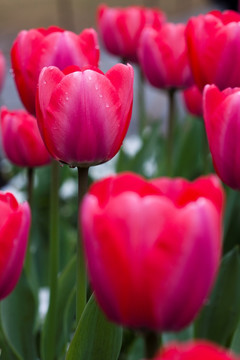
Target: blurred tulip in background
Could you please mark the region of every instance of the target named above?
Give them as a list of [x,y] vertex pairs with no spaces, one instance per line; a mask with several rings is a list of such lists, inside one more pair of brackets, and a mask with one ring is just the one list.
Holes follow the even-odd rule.
[[42,166],[50,163],[51,158],[44,144],[39,131],[36,118],[34,117],[24,110],[9,110],[5,107],[2,107],[0,116],[1,126],[2,145],[5,154],[9,161],[18,166],[25,167],[33,167]]
[[30,226],[31,216],[30,209],[28,203],[19,204],[15,198],[11,193],[6,193],[0,192],[0,214],[1,212],[0,221],[0,249],[1,247],[0,256],[0,299],[5,298],[15,287],[20,276],[22,269],[27,245]]

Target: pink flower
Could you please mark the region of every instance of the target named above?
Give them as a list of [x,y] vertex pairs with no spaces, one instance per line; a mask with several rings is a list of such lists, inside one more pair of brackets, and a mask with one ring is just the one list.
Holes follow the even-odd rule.
[[96,31],[92,29],[85,29],[82,33],[78,35],[72,32],[68,31],[53,26],[47,29],[32,29],[28,31],[24,30],[19,33],[13,45],[11,52],[12,67],[14,72],[14,78],[19,94],[24,105],[30,113],[35,114],[35,94],[39,75],[43,67],[53,65],[62,70],[67,67],[73,65],[81,67],[88,65],[98,66],[99,56],[99,50]]
[[6,72],[6,63],[5,58],[2,52],[0,50],[0,91],[2,90],[5,78]]
[[220,347],[220,346],[214,344],[206,341],[191,341],[193,342],[181,343],[173,343],[167,344],[165,348],[164,348],[155,356],[153,360],[212,360],[235,360],[240,359],[229,351]]
[[184,34],[185,30],[185,24],[178,24],[166,23],[158,30],[147,28],[143,30],[140,40],[139,47],[139,61],[144,74],[150,83],[152,85],[158,88],[184,88],[192,85],[193,81],[188,59],[186,43]]
[[221,91],[214,85],[207,85],[204,89],[203,101],[205,126],[209,145],[212,156],[215,169],[222,181],[234,189],[240,189],[240,147],[239,143],[240,131],[240,115],[239,111],[240,105],[240,88],[228,89]]
[[40,74],[37,101],[37,117],[40,130],[44,141],[51,155],[55,159],[73,166],[88,166],[101,163],[109,160],[118,152],[128,128],[131,116],[133,97],[133,68],[129,65],[117,64],[104,74],[98,69],[86,68],[65,74],[57,68],[53,67],[44,68]]
[[1,127],[2,143],[3,149],[8,159],[14,164],[18,166],[29,167],[33,167],[45,165],[50,162],[50,156],[44,144],[39,131],[36,118],[31,115],[24,110],[19,110],[9,111],[6,107],[2,107],[1,112]]
[[233,87],[240,86],[240,70],[238,65],[240,61],[240,28],[239,24],[240,20],[240,14],[233,11],[226,11],[222,13],[219,11],[213,11],[205,15],[201,15],[191,18],[188,23],[186,29],[186,36],[188,48],[190,64],[193,72],[194,79],[198,87],[201,89],[207,84],[215,84],[221,90],[228,87]]
[[214,281],[219,263],[221,251],[221,222],[223,209],[224,195],[218,178],[214,175],[197,179],[191,183],[186,180],[165,178],[148,181],[134,174],[126,173],[100,181],[94,184],[84,199],[80,213],[87,264],[91,283],[97,299],[102,309],[111,320],[132,328],[162,330],[179,330],[191,322],[196,315],[209,293]]
[[17,283],[21,273],[23,265],[27,244],[31,218],[30,209],[28,203],[19,204],[15,198],[11,193],[6,193],[0,192],[0,245],[0,300],[6,297],[13,290]]
[[115,8],[104,5],[100,5],[98,8],[97,21],[98,19],[98,26],[102,40],[107,50],[114,55],[117,55],[125,59],[137,62],[137,49],[139,40],[141,33],[145,26],[151,26],[155,28],[159,28],[165,20],[165,15],[161,10],[146,8],[138,6],[132,6],[124,8]]
[[187,111],[191,114],[198,117],[202,117],[203,115],[203,97],[202,93],[196,85],[194,85],[189,88],[185,89],[183,92],[183,98]]

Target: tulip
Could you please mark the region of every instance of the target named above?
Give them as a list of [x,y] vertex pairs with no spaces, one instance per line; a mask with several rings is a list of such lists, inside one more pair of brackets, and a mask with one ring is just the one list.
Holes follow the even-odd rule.
[[223,192],[218,178],[214,175],[199,179],[192,183],[182,179],[174,179],[166,178],[148,182],[139,176],[130,173],[126,173],[100,181],[92,185],[83,202],[80,213],[85,251],[90,281],[98,303],[110,320],[132,328],[156,330],[180,330],[193,320],[209,293],[214,281],[219,264],[221,249],[221,223],[223,207]]
[[44,68],[40,74],[37,101],[37,117],[40,130],[45,144],[53,158],[74,167],[75,166],[81,167],[99,164],[109,160],[118,152],[128,128],[131,116],[133,97],[133,70],[130,65],[116,64],[105,75],[98,69],[86,68],[81,70],[70,72],[65,74],[55,67]]
[[5,78],[6,68],[6,63],[5,58],[2,52],[0,50],[0,91],[2,90]]
[[238,64],[240,60],[240,28],[239,24],[240,18],[240,14],[230,10],[222,13],[219,11],[213,11],[205,15],[200,15],[196,17],[192,17],[189,21],[186,28],[186,37],[188,46],[189,58],[195,82],[201,91],[206,84],[214,84],[222,90],[228,87],[236,87],[240,86],[240,70]]
[[215,169],[222,181],[233,189],[240,189],[240,148],[239,144],[240,130],[240,116],[239,112],[240,102],[240,88],[228,89],[221,91],[214,85],[207,85],[204,90],[203,98],[204,116],[206,130],[209,146],[212,156]]
[[27,244],[31,218],[30,209],[28,203],[19,204],[15,198],[11,193],[6,193],[0,192],[0,213],[1,211],[0,222],[0,299],[4,298],[12,292],[16,285],[20,276],[22,270]]
[[165,15],[161,10],[146,8],[138,6],[132,6],[125,8],[114,8],[104,5],[100,5],[98,8],[97,18],[100,35],[107,50],[114,55],[119,56],[127,60],[137,62],[137,49],[139,40],[141,33],[145,26],[150,26],[155,28],[159,28],[165,20]]
[[140,40],[138,52],[140,64],[144,74],[152,86],[159,88],[184,88],[192,85],[193,81],[188,59],[186,43],[184,34],[185,30],[185,24],[178,24],[166,23],[158,30],[147,28],[143,30]]
[[82,33],[78,35],[72,32],[68,31],[53,26],[47,29],[32,29],[28,31],[24,30],[20,32],[14,42],[11,53],[12,66],[16,85],[23,104],[30,113],[35,114],[35,96],[39,75],[43,67],[52,65],[57,67],[62,70],[67,67],[73,65],[81,67],[88,65],[98,66],[99,56],[99,49],[96,32],[92,29],[85,29]]
[[183,98],[185,106],[188,112],[194,116],[198,117],[202,117],[203,115],[203,98],[202,93],[196,85],[193,85],[193,86],[183,91]]
[[33,167],[47,165],[50,161],[50,156],[44,144],[39,131],[36,118],[31,115],[24,110],[9,111],[6,107],[2,107],[0,117],[1,123],[2,145],[7,158],[15,165],[25,167]]
[[160,351],[153,360],[203,360],[201,359],[210,360],[235,360],[240,359],[228,350],[224,349],[219,346],[209,342],[205,341],[193,341],[186,343],[173,343],[167,344],[165,348]]

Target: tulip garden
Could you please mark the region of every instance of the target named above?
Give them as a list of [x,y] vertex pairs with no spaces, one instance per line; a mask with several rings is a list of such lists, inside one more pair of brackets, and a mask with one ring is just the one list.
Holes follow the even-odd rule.
[[[0,359],[7,360],[213,360],[240,360],[240,211],[240,70],[240,13],[228,10],[223,12],[216,10],[190,18],[185,24],[170,23],[163,10],[134,6],[119,9],[100,4],[97,10],[96,29],[85,29],[79,34],[55,26],[20,31],[11,47],[11,71],[22,105],[22,109],[8,109],[3,103],[0,116],[2,154],[0,179],[5,185],[21,178],[20,192],[24,201],[2,187],[0,194]],[[167,116],[154,119],[149,115],[145,86],[154,88],[167,99]],[[100,62],[102,48],[116,58],[116,63],[104,73],[101,68]],[[0,54],[0,86],[4,86],[6,67],[4,56]],[[133,102],[137,103],[135,114],[135,134],[127,134],[132,117]]]

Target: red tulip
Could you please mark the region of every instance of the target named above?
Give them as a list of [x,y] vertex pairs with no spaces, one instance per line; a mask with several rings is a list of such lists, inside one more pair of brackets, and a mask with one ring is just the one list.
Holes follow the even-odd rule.
[[144,74],[151,84],[152,85],[158,88],[184,88],[192,85],[193,81],[188,59],[186,43],[184,34],[185,30],[185,24],[178,24],[166,23],[158,30],[147,28],[143,30],[140,40],[139,47],[139,61]]
[[27,245],[31,216],[30,209],[28,203],[19,204],[15,198],[11,193],[6,193],[0,192],[0,214],[1,212],[0,221],[0,300],[4,298],[13,290],[17,283],[22,270]]
[[2,90],[5,78],[6,70],[6,63],[5,58],[2,52],[0,50],[0,91]]
[[164,348],[155,356],[153,360],[212,360],[235,360],[240,359],[229,351],[209,342],[203,341],[192,341],[194,342],[182,343],[170,343]]
[[65,74],[57,68],[53,67],[44,68],[40,75],[37,102],[37,115],[39,127],[44,141],[51,155],[55,159],[73,166],[87,166],[101,163],[110,159],[118,152],[128,128],[131,116],[133,97],[133,68],[129,65],[118,64],[113,67],[104,75],[99,69],[93,69],[87,68]]
[[193,115],[198,117],[202,117],[203,115],[203,97],[202,93],[196,85],[193,85],[193,86],[183,91],[183,97],[186,108],[189,113]]
[[125,8],[114,8],[103,5],[98,6],[98,14],[97,18],[99,31],[104,44],[107,50],[114,55],[117,55],[125,59],[137,62],[137,49],[139,40],[141,33],[145,26],[151,26],[155,28],[159,28],[165,20],[165,15],[161,10],[146,8],[138,6],[132,6]]
[[207,85],[204,90],[203,100],[205,125],[206,129],[209,146],[212,156],[215,169],[222,181],[234,189],[240,189],[240,147],[239,143],[240,131],[240,115],[239,111],[240,103],[240,88],[228,89],[221,91],[214,85]]
[[188,23],[186,29],[186,37],[188,45],[189,57],[190,63],[197,86],[201,89],[207,84],[214,84],[221,89],[232,87],[240,86],[240,70],[238,64],[240,61],[240,28],[239,24],[240,18],[240,14],[233,11],[226,11],[222,13],[219,11],[213,11],[205,15],[201,15],[191,18]]
[[79,35],[69,31],[65,31],[57,27],[51,27],[47,29],[32,29],[28,31],[23,30],[18,35],[13,45],[11,52],[12,66],[14,73],[14,77],[19,94],[24,105],[30,113],[35,114],[35,94],[39,75],[43,67],[53,65],[62,70],[67,67],[73,65],[81,67],[88,65],[98,66],[99,56],[99,50],[96,32],[92,29],[86,29]]
[[14,164],[18,166],[29,167],[33,167],[45,165],[50,162],[50,156],[44,144],[39,131],[36,118],[31,115],[24,110],[9,111],[6,107],[2,107],[1,112],[1,129],[3,149],[8,159]]
[[213,284],[219,264],[221,249],[221,224],[223,204],[223,191],[217,177],[209,176],[190,183],[183,179],[174,180],[165,178],[149,182],[136,175],[128,173],[108,178],[94,184],[84,199],[80,214],[88,269],[91,283],[97,299],[102,309],[111,320],[129,327],[141,329],[170,330],[179,330],[191,322],[201,307]]

